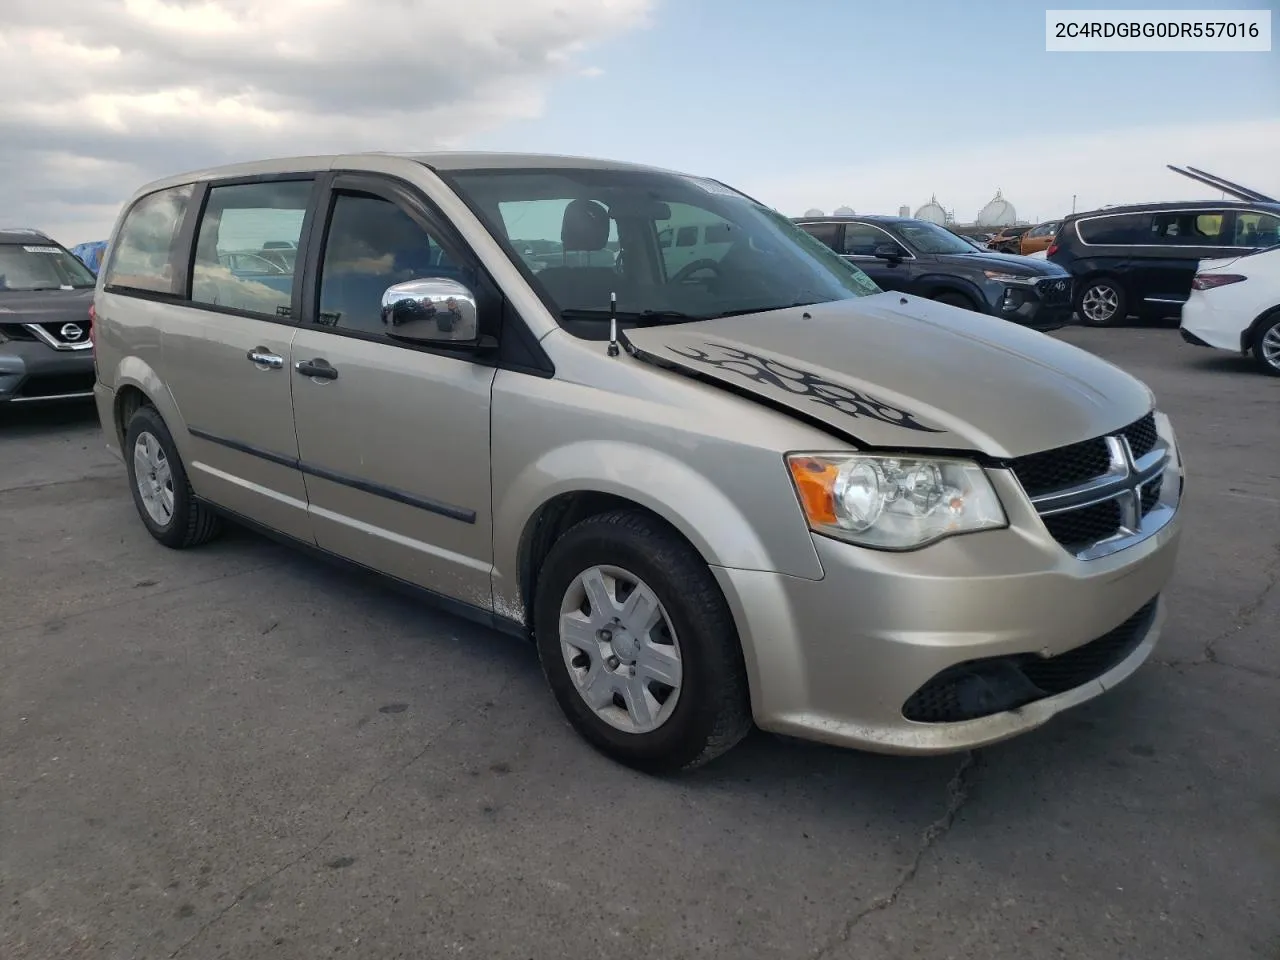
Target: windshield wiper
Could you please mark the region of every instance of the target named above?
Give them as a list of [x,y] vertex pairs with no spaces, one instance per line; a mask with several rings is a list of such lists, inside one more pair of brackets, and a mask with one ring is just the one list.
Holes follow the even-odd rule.
[[734,317],[739,316],[812,306],[830,301],[797,301],[792,303],[761,307],[748,308],[728,311],[717,314],[716,318]]
[[[706,315],[695,315],[675,310],[655,310],[650,309],[641,311],[617,311],[616,316],[617,321],[634,323],[639,326],[697,321],[709,319]],[[611,317],[609,309],[573,308],[561,309],[561,317],[568,319],[607,320]]]

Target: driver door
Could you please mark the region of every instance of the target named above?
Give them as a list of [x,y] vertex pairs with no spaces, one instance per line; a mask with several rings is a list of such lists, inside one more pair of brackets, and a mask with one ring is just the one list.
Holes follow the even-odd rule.
[[[915,258],[902,244],[884,230],[867,223],[849,222],[844,225],[842,256],[871,277],[882,290],[914,293]],[[896,262],[875,257],[875,250],[887,246],[896,247],[904,258]]]
[[[417,192],[378,177],[346,175],[337,177],[320,206],[322,213],[312,233],[309,271],[319,282],[310,288],[291,348],[289,367],[298,450],[316,543],[325,550],[433,592],[491,610],[492,541],[490,471],[490,406],[496,366],[461,350],[396,339],[380,313],[383,292],[394,283],[440,277],[455,279],[478,293],[482,281],[465,245]],[[482,331],[493,322],[493,303],[486,300],[480,319]]]

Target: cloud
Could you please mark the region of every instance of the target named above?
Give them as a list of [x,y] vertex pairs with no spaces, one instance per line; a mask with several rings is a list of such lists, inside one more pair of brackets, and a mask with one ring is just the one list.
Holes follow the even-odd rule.
[[584,77],[591,78],[596,78],[604,75],[605,71],[601,68],[597,66],[589,66],[579,71],[579,74]]
[[889,151],[890,136],[867,138],[865,153],[875,159],[842,166],[799,165],[794,173],[782,178],[758,178],[735,185],[790,215],[800,215],[810,207],[830,210],[845,203],[861,213],[895,214],[903,203],[914,211],[933,195],[962,222],[971,222],[999,188],[1015,206],[1020,219],[1049,219],[1070,212],[1074,193],[1078,210],[1125,203],[1167,200],[1219,199],[1222,194],[1167,170],[1165,164],[1196,166],[1273,196],[1280,196],[1280,174],[1275,165],[1275,150],[1280,141],[1280,117],[1244,121],[1200,122],[1079,134],[1050,128],[1023,136],[955,149],[942,141],[927,153],[896,155]]
[[6,222],[43,227],[68,244],[105,236],[120,204],[139,185],[158,176],[259,157],[344,151],[444,149],[511,120],[539,117],[546,87],[553,78],[578,71],[574,59],[597,42],[646,25],[654,0],[324,0],[107,0],[7,0],[0,24],[0,205]]

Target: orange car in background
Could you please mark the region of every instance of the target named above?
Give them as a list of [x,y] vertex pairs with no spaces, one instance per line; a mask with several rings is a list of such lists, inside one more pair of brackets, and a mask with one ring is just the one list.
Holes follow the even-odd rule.
[[1030,229],[1026,226],[1009,226],[1000,229],[987,243],[988,249],[1006,253],[1019,253],[1018,246],[1021,236]]
[[1019,239],[1016,251],[1022,255],[1027,255],[1045,250],[1052,245],[1061,221],[1048,221],[1037,225],[1023,234]]

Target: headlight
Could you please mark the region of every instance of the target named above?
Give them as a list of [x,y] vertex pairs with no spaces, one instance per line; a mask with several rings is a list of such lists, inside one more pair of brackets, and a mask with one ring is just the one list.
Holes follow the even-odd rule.
[[786,457],[802,508],[813,531],[864,546],[890,550],[911,550],[955,534],[1007,527],[1007,520],[998,498],[983,470],[974,462],[956,459],[924,459],[875,455],[803,453]]
[[985,270],[984,273],[987,278],[994,281],[1009,284],[1029,286],[1033,286],[1042,277],[1036,276],[1025,276],[1015,275],[996,270]]

